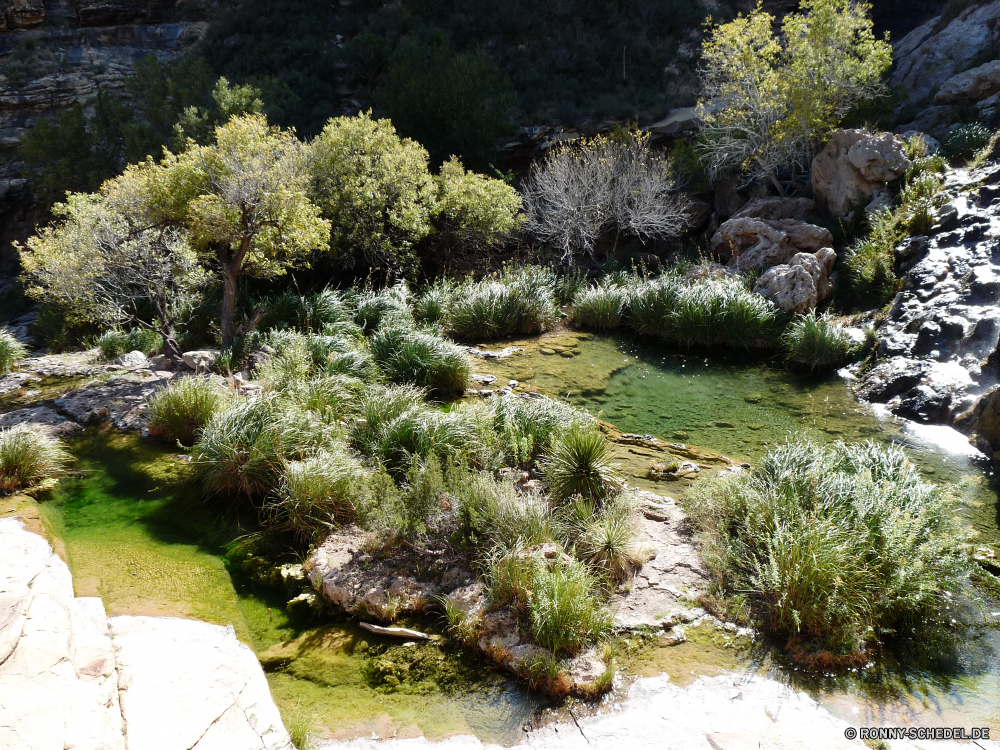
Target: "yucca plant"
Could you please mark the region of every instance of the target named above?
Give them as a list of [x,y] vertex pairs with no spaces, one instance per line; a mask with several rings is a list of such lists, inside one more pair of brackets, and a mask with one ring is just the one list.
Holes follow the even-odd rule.
[[73,458],[58,439],[49,437],[26,425],[18,425],[7,429],[0,429],[0,492],[7,493],[27,490],[45,480],[55,477],[64,472],[67,465]]
[[782,337],[786,360],[794,365],[812,370],[830,370],[842,367],[850,362],[853,356],[855,349],[847,332],[840,326],[834,323],[825,315],[817,315],[813,312],[797,317],[788,327]]
[[4,375],[10,372],[13,366],[17,361],[26,357],[28,352],[26,347],[12,335],[8,332],[4,330],[0,330],[0,375]]
[[564,501],[575,495],[596,501],[602,500],[615,490],[621,487],[621,478],[612,463],[612,447],[606,437],[595,428],[573,426],[558,438],[543,460],[543,474],[555,501]]

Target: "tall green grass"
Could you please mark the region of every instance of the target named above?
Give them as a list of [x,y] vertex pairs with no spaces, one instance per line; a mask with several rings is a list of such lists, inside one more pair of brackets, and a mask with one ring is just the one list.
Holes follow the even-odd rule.
[[229,394],[220,384],[208,377],[195,376],[182,378],[173,382],[150,397],[147,404],[151,414],[149,429],[151,435],[189,446],[193,445],[201,431],[214,414],[224,405]]
[[873,443],[820,445],[802,439],[773,449],[756,468],[702,485],[684,504],[703,537],[705,558],[712,571],[715,593],[735,617],[756,621],[764,631],[786,639],[788,647],[803,665],[821,668],[862,664],[896,636],[911,636],[950,618],[949,599],[959,594],[969,568],[967,537],[957,524],[947,496],[925,482],[899,446],[883,447]]
[[72,457],[59,440],[41,434],[25,424],[6,429],[0,429],[0,490],[3,494],[26,490],[48,479],[55,477],[64,472]]
[[555,296],[557,281],[555,274],[549,269],[537,266],[507,267],[501,272],[478,282],[468,281],[457,286],[452,293],[443,322],[447,332],[461,339],[484,340],[517,335],[533,335],[550,329],[555,323],[559,315]]
[[575,654],[608,634],[611,627],[611,617],[599,598],[596,581],[586,567],[575,560],[548,565],[538,564],[533,568],[528,598],[528,623],[531,634],[536,642],[558,656]]
[[26,357],[28,352],[25,346],[8,332],[4,330],[0,330],[0,375],[4,375],[10,372],[13,366],[17,361]]
[[130,331],[113,330],[105,332],[97,339],[97,346],[103,359],[109,361],[129,352],[134,351],[139,351],[148,356],[154,355],[163,349],[163,338],[159,333],[143,328],[137,328]]
[[471,361],[463,348],[432,334],[419,332],[399,326],[384,326],[371,338],[371,352],[387,379],[396,383],[411,383],[427,389],[432,393],[446,395],[459,394],[464,391],[471,371]]
[[813,312],[806,315],[798,316],[788,327],[782,337],[786,360],[794,365],[814,371],[830,370],[842,367],[854,359],[855,349],[848,334],[838,325],[833,323],[827,315],[817,315]]

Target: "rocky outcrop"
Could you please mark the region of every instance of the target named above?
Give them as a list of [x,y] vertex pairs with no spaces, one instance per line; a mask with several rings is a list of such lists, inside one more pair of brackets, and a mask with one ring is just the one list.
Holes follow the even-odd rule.
[[265,676],[252,651],[236,639],[233,629],[191,620],[144,617],[106,617],[101,599],[75,598],[69,569],[42,538],[25,530],[16,519],[0,519],[0,747],[12,750],[42,750],[46,748],[73,748],[77,750],[138,750],[155,747],[164,750],[291,750],[290,740],[270,695]]
[[942,27],[940,16],[930,19],[894,44],[894,65],[890,83],[905,90],[913,103],[929,100],[945,82],[970,68],[978,55],[997,44],[1000,39],[1000,2],[994,0],[986,3],[971,4]]
[[806,253],[797,253],[786,263],[774,266],[766,271],[754,285],[754,291],[771,299],[777,306],[786,311],[802,314],[814,309],[829,297],[833,287],[832,274],[836,256],[832,248],[822,248],[814,254]]
[[104,381],[93,381],[56,399],[56,405],[78,422],[85,424],[109,420],[116,427],[123,430],[142,429],[150,417],[147,402],[156,391],[166,386],[175,374],[171,372],[156,373],[139,371],[135,374]]
[[936,104],[953,104],[965,102],[977,102],[990,96],[1000,91],[1000,60],[994,60],[954,76],[943,83],[936,93],[934,100]]
[[850,213],[861,199],[869,199],[886,188],[887,184],[902,177],[911,163],[903,152],[901,139],[889,133],[874,135],[862,130],[847,130],[837,129],[822,151],[814,158],[811,168],[811,184],[818,204],[835,217],[843,217]]
[[[952,423],[964,432],[987,436],[979,444],[992,454],[992,433],[977,426],[987,419],[992,396],[976,410],[971,408],[979,395],[996,383],[997,373],[988,372],[981,363],[996,348],[1000,327],[1000,314],[995,307],[1000,299],[1000,247],[993,229],[1000,215],[1000,167],[994,165],[973,172],[957,171],[948,176],[947,191],[952,201],[939,212],[939,221],[926,236],[908,238],[896,248],[897,265],[903,277],[903,289],[896,296],[879,331],[875,366],[860,374],[859,395],[868,400],[887,404],[895,413],[926,423]],[[969,193],[970,185],[979,185]]]

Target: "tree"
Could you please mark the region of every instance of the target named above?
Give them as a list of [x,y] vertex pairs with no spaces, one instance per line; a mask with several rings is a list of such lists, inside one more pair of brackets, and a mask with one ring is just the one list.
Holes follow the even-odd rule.
[[783,193],[779,175],[785,171],[806,170],[819,141],[861,102],[883,95],[887,91],[883,79],[891,63],[891,46],[875,38],[867,4],[843,0],[801,0],[802,12],[785,16],[780,38],[773,33],[774,18],[758,7],[751,13],[714,28],[702,48],[700,111],[704,121],[700,149],[710,176],[739,173],[747,180],[768,179]]
[[[95,322],[114,325],[129,323],[158,331],[163,336],[165,353],[177,358],[182,354],[175,338],[175,327],[182,311],[206,277],[184,231],[171,228],[146,228],[136,221],[142,216],[129,215],[115,208],[109,197],[113,190],[92,195],[76,193],[68,195],[66,203],[55,204],[53,211],[61,220],[41,230],[18,249],[31,296],[54,301],[67,311],[69,322]],[[154,323],[147,322],[141,313],[145,303],[153,307]]]
[[437,200],[434,210],[434,228],[437,233],[448,237],[450,241],[477,248],[495,243],[497,239],[510,233],[522,223],[522,201],[517,191],[503,181],[466,170],[458,157],[452,157],[442,165],[436,181],[438,189]]
[[[242,274],[269,278],[283,274],[293,263],[303,262],[308,252],[328,247],[329,226],[307,195],[308,181],[302,144],[293,133],[269,126],[262,115],[237,116],[216,129],[213,143],[202,146],[191,141],[181,154],[166,153],[160,163],[150,159],[127,168],[122,175],[105,183],[97,196],[76,196],[60,211],[63,218],[31,240],[21,254],[36,297],[50,293],[75,306],[114,318],[114,305],[126,308],[135,287],[147,283],[151,299],[161,296],[167,309],[197,275],[196,266],[219,268],[223,293],[220,325],[224,347],[254,327],[265,311],[259,310],[239,329],[234,320],[237,282]],[[133,263],[136,269],[117,268],[120,263]],[[178,274],[177,287],[171,287],[170,275]]]
[[616,240],[623,234],[634,236],[641,240],[677,237],[685,227],[688,217],[687,199],[678,192],[670,162],[651,151],[648,135],[635,132],[623,132],[570,143],[553,149],[543,161],[535,164],[524,185],[523,198],[527,217],[526,226],[538,239],[559,251],[565,263],[580,254],[593,254],[597,239],[609,229],[616,229]]

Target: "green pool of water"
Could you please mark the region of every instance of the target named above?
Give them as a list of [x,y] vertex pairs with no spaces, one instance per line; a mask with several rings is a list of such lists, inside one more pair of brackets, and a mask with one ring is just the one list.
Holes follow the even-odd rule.
[[190,467],[164,447],[129,434],[91,428],[69,442],[76,460],[76,476],[62,479],[57,490],[40,506],[45,523],[62,542],[78,596],[100,596],[110,615],[132,614],[191,617],[233,626],[240,638],[261,654],[287,641],[304,645],[293,661],[267,671],[272,694],[286,722],[308,723],[322,736],[346,738],[376,734],[381,737],[423,735],[436,739],[459,733],[475,733],[485,741],[510,745],[520,740],[523,725],[544,702],[505,675],[480,662],[469,664],[466,656],[434,646],[442,670],[461,682],[461,687],[424,682],[395,691],[377,690],[366,677],[367,666],[388,644],[346,622],[304,627],[289,620],[281,595],[252,586],[236,573],[232,577],[224,559],[228,545],[248,531],[231,521],[223,522],[204,505],[189,482]]

